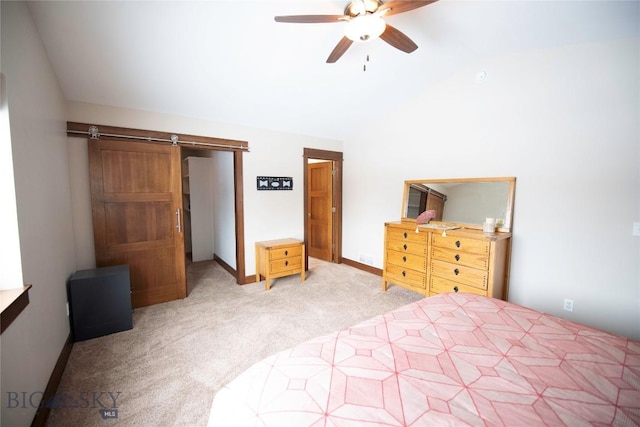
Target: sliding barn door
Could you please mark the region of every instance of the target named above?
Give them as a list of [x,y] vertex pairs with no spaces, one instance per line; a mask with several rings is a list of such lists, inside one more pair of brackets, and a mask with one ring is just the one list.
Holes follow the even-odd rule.
[[104,139],[89,140],[89,159],[92,209],[97,267],[127,264],[130,268],[133,307],[138,307],[150,305],[186,297],[186,284],[183,225],[182,220],[182,204],[180,147],[176,146],[137,142],[127,142]]

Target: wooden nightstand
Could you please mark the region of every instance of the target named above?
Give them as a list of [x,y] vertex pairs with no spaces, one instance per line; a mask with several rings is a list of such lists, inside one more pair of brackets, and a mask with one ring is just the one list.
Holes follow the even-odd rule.
[[261,281],[261,276],[265,278],[265,289],[270,290],[270,279],[296,274],[301,274],[301,281],[305,280],[304,262],[305,256],[305,249],[304,242],[290,238],[258,242],[255,243],[256,265],[256,282]]

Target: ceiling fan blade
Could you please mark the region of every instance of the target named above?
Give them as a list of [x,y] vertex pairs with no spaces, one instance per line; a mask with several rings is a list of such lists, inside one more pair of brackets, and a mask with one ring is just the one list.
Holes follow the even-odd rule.
[[326,23],[339,22],[337,21],[348,19],[348,17],[344,15],[294,15],[292,16],[277,16],[274,18],[276,22],[295,23]]
[[338,43],[329,56],[326,62],[329,63],[335,63],[346,51],[351,45],[354,42],[345,36]]
[[379,11],[380,10],[390,9],[385,13],[385,16],[389,16],[405,12],[419,8],[436,2],[438,0],[390,0],[379,7]]
[[384,32],[379,37],[392,46],[398,49],[407,53],[410,53],[416,50],[418,47],[410,38],[403,33],[397,29],[388,24],[387,24]]

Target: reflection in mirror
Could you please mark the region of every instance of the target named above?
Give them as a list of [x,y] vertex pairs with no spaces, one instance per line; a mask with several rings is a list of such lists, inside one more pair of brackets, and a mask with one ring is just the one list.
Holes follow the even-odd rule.
[[512,217],[513,199],[516,178],[508,177],[506,178],[482,178],[439,180],[419,180],[405,181],[405,194],[403,204],[403,219],[414,219],[425,210],[436,210],[436,221],[475,226],[481,226],[487,218],[496,218],[499,231],[510,231]]

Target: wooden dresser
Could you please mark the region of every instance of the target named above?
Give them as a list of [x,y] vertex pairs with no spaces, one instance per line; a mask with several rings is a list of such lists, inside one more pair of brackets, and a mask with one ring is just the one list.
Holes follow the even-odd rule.
[[385,292],[389,283],[404,287],[428,296],[448,292],[468,292],[503,299],[507,297],[508,271],[511,237],[511,233],[498,232],[487,235],[480,230],[463,228],[445,231],[443,236],[443,230],[418,226],[410,222],[390,222],[385,224],[385,246],[382,287]]
[[270,290],[270,279],[296,274],[301,274],[301,281],[305,281],[305,272],[304,268],[305,250],[304,242],[290,238],[258,242],[255,243],[256,265],[256,282],[260,282],[261,276],[265,277],[265,289]]

